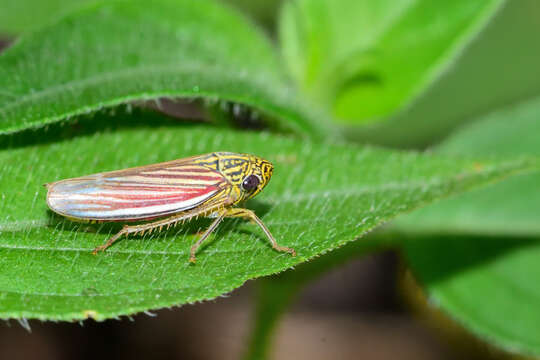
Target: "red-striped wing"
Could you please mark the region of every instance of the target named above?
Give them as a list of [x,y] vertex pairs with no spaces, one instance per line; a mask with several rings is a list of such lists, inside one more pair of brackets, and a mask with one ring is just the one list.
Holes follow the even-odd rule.
[[88,220],[140,220],[164,216],[191,209],[208,201],[227,185],[225,178],[218,172],[209,168],[184,160],[176,161],[130,169],[98,174],[56,182],[48,185],[47,201],[50,208],[61,215]]

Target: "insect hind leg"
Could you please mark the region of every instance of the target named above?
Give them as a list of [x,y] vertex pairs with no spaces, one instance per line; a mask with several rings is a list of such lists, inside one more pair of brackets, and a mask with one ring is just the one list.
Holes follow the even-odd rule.
[[125,225],[119,232],[110,238],[108,239],[106,243],[95,248],[92,252],[93,255],[97,255],[96,254],[101,251],[104,251],[109,247],[119,238],[123,235],[126,234],[126,235],[134,231],[129,230],[135,226],[131,226]]
[[115,235],[108,239],[106,243],[95,248],[92,253],[95,255],[100,251],[104,251],[123,235],[135,234],[138,233],[143,234],[147,231],[151,232],[153,230],[157,228],[161,228],[164,226],[168,227],[177,223],[197,216],[201,214],[201,211],[196,211],[192,212],[188,212],[178,215],[168,217],[164,219],[159,220],[148,223],[135,225],[126,225]]

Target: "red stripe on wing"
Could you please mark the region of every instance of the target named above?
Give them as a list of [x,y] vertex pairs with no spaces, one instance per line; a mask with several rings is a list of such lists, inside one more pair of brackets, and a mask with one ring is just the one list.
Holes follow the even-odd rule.
[[148,178],[153,178],[160,179],[158,178],[167,179],[184,179],[193,180],[210,181],[214,181],[218,179],[217,177],[211,176],[207,176],[191,175],[181,174],[177,175],[173,173],[167,174],[151,174],[143,173],[143,174],[136,175],[138,176]]
[[[121,171],[97,174],[79,178],[64,180],[50,185],[47,199],[50,208],[60,214],[83,219],[112,220],[131,220],[153,218],[172,214],[191,209],[209,200],[229,183],[219,172],[201,166],[185,165],[185,171],[181,171],[183,166],[174,163],[165,163],[163,167],[155,165]],[[170,171],[169,167],[174,167],[174,172]]]
[[[87,200],[77,203],[81,204],[104,205],[110,210],[133,208],[138,208],[184,202],[192,198],[198,197],[216,192],[219,188],[212,186],[210,186],[205,189],[195,192],[182,194],[174,196],[148,196],[126,197],[112,196],[107,193],[105,194],[92,194],[93,198],[95,196],[96,200]],[[109,200],[111,199],[126,200],[123,202]]]

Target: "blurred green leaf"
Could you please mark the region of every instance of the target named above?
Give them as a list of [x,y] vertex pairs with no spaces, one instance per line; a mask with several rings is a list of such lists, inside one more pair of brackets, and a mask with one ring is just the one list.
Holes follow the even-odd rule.
[[[517,176],[496,184],[438,203],[415,212],[400,219],[397,226],[410,232],[482,234],[520,236],[540,236],[540,172]],[[496,155],[500,157],[515,158],[526,155],[540,157],[540,97],[522,103],[512,105],[488,115],[459,131],[438,147],[437,152],[449,155],[464,155],[481,157]]]
[[254,19],[273,35],[274,34],[276,19],[282,0],[274,0],[270,1],[266,0],[220,0],[230,4],[240,9]]
[[350,123],[367,123],[381,120],[409,103],[441,74],[491,17],[504,1],[496,0],[434,2],[430,1],[417,1],[298,0],[286,2],[281,15],[280,35],[284,56],[290,71],[302,88],[316,100],[332,107],[337,118]]
[[[431,302],[483,339],[512,352],[540,355],[540,313],[538,306],[540,291],[538,280],[540,273],[540,171],[529,174],[517,176],[419,210],[398,220],[396,225],[399,230],[407,233],[410,240],[405,242],[405,252],[413,272],[425,286]],[[496,155],[502,158],[516,158],[524,155],[540,157],[540,97],[502,109],[462,129],[438,147],[438,152],[444,154],[477,156]]]
[[208,102],[232,101],[251,106],[276,119],[277,126],[302,133],[319,134],[325,119],[301,103],[283,75],[275,50],[263,34],[241,16],[218,3],[208,0],[194,2],[187,0],[156,0],[150,6],[144,0],[130,1],[103,1],[75,12],[53,25],[23,37],[0,56],[0,132],[11,132],[42,125],[129,101],[165,97],[205,98]]
[[450,235],[448,236],[423,236],[411,238],[405,247],[405,253],[413,272],[427,291],[429,302],[443,311],[477,336],[495,346],[513,353],[540,355],[540,312],[538,308],[540,293],[538,282],[540,275],[540,238],[489,237]]
[[[42,27],[47,24],[52,20],[71,11],[77,7],[97,0],[0,0],[0,34],[15,35]],[[223,2],[231,4],[248,14],[269,28],[274,24],[280,1],[254,0],[219,0]]]
[[14,35],[36,29],[48,23],[53,19],[70,10],[94,0],[19,0],[15,1],[11,0],[0,0],[0,34]]
[[[250,279],[279,272],[346,244],[393,217],[443,197],[540,164],[528,161],[487,161],[480,170],[473,160],[343,145],[302,142],[265,133],[247,133],[205,126],[173,126],[148,113],[113,118],[98,116],[79,126],[56,126],[50,131],[28,131],[1,138],[4,150],[0,151],[0,258],[0,317],[69,320],[91,317],[99,319],[213,298],[230,291]],[[44,183],[86,174],[159,162],[217,150],[255,153],[275,163],[274,177],[268,188],[247,206],[259,214],[281,244],[296,248],[298,257],[273,251],[259,229],[246,222],[227,221],[198,254],[198,263],[194,266],[187,262],[190,245],[195,240],[197,231],[209,225],[203,220],[163,232],[125,239],[103,254],[93,257],[91,250],[121,228],[120,224],[93,225],[73,223],[46,210]],[[83,131],[86,127],[105,129],[100,132]],[[109,130],[114,125],[123,127]]]
[[349,128],[345,133],[352,139],[389,146],[416,148],[435,144],[448,136],[451,131],[484,115],[517,103],[523,102],[540,95],[540,76],[533,76],[540,61],[540,48],[537,44],[537,35],[540,31],[540,8],[537,0],[523,0],[519,1],[505,1],[489,23],[463,51],[453,64],[425,92],[405,109],[386,121],[364,127]]

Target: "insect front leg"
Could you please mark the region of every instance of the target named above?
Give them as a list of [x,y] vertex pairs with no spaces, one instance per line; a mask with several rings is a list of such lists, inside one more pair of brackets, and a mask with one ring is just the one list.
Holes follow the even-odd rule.
[[269,230],[260,219],[256,215],[254,212],[248,209],[238,208],[228,208],[223,210],[223,217],[239,217],[248,219],[256,223],[264,232],[271,243],[273,248],[278,251],[283,252],[289,252],[292,256],[296,256],[296,251],[292,248],[280,246],[272,235]]

